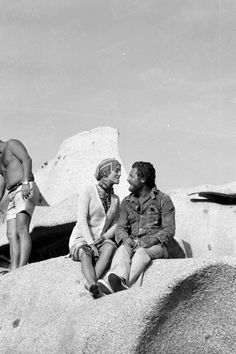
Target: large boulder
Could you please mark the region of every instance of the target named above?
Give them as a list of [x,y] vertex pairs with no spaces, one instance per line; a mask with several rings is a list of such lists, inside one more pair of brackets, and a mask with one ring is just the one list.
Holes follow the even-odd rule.
[[39,353],[63,353],[179,353],[183,354],[222,353],[235,353],[236,347],[235,286],[235,258],[223,257],[208,259],[156,260],[146,272],[142,286],[94,300],[90,296],[84,288],[84,281],[81,271],[80,263],[61,257],[26,266],[0,278],[0,353]]
[[95,170],[99,162],[104,159],[110,157],[115,157],[122,163],[122,174],[120,184],[115,187],[115,191],[123,198],[127,193],[126,173],[119,154],[118,145],[118,130],[107,127],[103,127],[83,132],[67,139],[62,143],[56,157],[47,163],[35,174],[35,178],[42,194],[46,200],[50,205],[55,205],[73,194],[78,193],[87,185],[96,182],[94,176]]

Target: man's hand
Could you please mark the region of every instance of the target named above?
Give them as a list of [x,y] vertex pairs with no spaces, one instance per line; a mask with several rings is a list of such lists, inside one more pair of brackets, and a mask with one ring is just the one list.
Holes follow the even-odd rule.
[[127,246],[131,248],[133,248],[135,246],[135,242],[134,241],[131,237],[127,236],[123,238],[122,244]]
[[0,202],[3,197],[5,192],[5,190],[6,186],[4,177],[1,172],[1,168],[0,171]]
[[155,238],[154,238],[150,235],[147,235],[140,237],[138,241],[138,245],[141,247],[145,248],[149,248],[153,246],[154,245],[158,244],[158,240]]
[[29,183],[27,184],[23,184],[21,190],[21,194],[23,199],[28,199],[30,195],[30,187]]

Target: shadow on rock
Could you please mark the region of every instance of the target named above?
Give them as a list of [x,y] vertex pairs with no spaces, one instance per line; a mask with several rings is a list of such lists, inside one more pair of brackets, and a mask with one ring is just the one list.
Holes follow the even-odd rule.
[[161,300],[153,310],[152,315],[147,318],[147,324],[140,338],[135,352],[138,354],[145,353],[179,353],[183,354],[196,353],[235,353],[236,333],[236,322],[234,310],[235,302],[234,286],[236,275],[235,268],[228,265],[213,265],[207,267],[201,271],[196,273],[182,281],[174,287],[171,293]]

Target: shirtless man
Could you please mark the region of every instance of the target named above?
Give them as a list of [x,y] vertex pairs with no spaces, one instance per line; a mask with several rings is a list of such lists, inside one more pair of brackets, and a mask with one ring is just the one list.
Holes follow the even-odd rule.
[[32,161],[24,145],[19,140],[11,139],[5,142],[0,140],[0,201],[2,198],[7,187],[8,193],[7,226],[7,235],[10,247],[11,271],[27,264],[31,252],[32,244],[29,232],[30,220],[39,197],[39,191],[37,186],[34,181],[34,177],[32,171]]

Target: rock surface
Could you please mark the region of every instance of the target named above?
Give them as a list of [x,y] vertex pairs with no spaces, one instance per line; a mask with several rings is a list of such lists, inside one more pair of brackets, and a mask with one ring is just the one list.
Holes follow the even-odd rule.
[[147,270],[142,287],[110,295],[94,301],[83,287],[84,280],[81,273],[80,263],[61,257],[29,265],[14,272],[5,275],[0,278],[0,353],[97,353],[194,353],[234,353],[236,349],[235,282],[235,259],[227,257],[204,259],[158,260]]
[[200,257],[213,255],[230,256],[236,255],[236,242],[235,238],[236,222],[236,205],[224,205],[210,202],[199,198],[198,201],[191,201],[192,197],[187,194],[197,191],[210,190],[221,191],[225,193],[232,193],[233,190],[236,190],[236,184],[231,183],[231,184],[219,186],[199,186],[192,189],[172,191],[169,193],[174,203],[176,210],[176,238],[182,241],[186,253],[188,257]]

